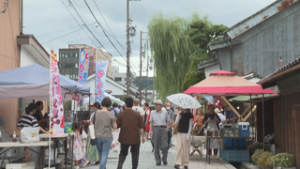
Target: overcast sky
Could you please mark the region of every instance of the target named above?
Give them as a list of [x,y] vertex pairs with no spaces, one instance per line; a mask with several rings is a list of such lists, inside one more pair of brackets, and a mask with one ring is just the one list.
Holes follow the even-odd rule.
[[[83,27],[83,23],[69,2],[70,1],[76,9],[86,24],[103,45],[113,56],[113,65],[120,67],[121,73],[126,71],[125,63],[126,53],[126,0],[86,0],[95,16],[103,27],[111,34],[109,30],[110,28],[114,35],[121,45],[112,37],[108,35],[122,56],[116,51],[99,27],[85,3],[84,0],[24,0],[24,34],[34,34],[40,43],[49,51],[50,47],[58,53],[58,48],[67,48],[69,44],[86,44],[95,47],[100,45],[94,37],[89,33],[87,29]],[[133,41],[132,46],[131,63],[135,66],[131,66],[136,75],[139,75],[139,48],[140,31],[147,32],[147,23],[155,13],[160,11],[167,16],[172,16],[189,17],[192,12],[197,9],[201,15],[208,15],[211,21],[215,24],[223,24],[230,27],[275,1],[273,0],[143,0],[141,1],[130,1],[130,17],[133,21],[132,25],[136,25],[137,29],[136,36],[130,39]],[[146,60],[143,60],[143,67],[144,71],[142,75],[146,75]],[[149,75],[152,76],[153,72],[149,71]],[[100,11],[105,19],[105,22],[100,13]],[[145,40],[147,34],[143,34]],[[73,15],[79,23],[74,20]],[[96,2],[99,8],[95,5]],[[72,13],[71,15],[68,10]]]

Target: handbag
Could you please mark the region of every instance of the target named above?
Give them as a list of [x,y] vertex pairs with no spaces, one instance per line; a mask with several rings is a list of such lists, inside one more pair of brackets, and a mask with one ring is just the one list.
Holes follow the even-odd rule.
[[[97,112],[95,112],[93,119],[93,125],[89,126],[91,127],[90,130],[90,134],[91,133],[93,132],[94,134],[95,136],[95,129],[94,128],[96,119],[96,116]],[[91,137],[90,141],[91,146],[92,145],[96,145],[96,136],[95,139],[92,139]],[[92,128],[93,129],[94,129],[92,132],[91,129]]]

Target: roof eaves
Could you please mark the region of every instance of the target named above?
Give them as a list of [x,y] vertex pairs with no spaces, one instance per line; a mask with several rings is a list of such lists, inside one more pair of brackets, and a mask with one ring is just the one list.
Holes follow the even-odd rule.
[[223,40],[219,41],[213,42],[209,44],[208,43],[208,47],[210,51],[215,51],[213,50],[229,47],[230,45],[232,46],[237,45],[242,43],[242,41],[238,40],[237,40],[230,42],[231,44],[228,43],[227,40]]
[[211,59],[213,60],[209,60],[207,61],[201,62],[197,65],[199,70],[205,69],[205,68],[217,65],[218,64],[218,60],[216,59]]
[[259,23],[263,22],[272,16],[280,12],[286,8],[299,1],[287,0],[278,0],[259,11],[245,19],[231,27],[225,31],[231,39],[235,39],[236,38],[240,35],[259,24]]
[[283,74],[287,73],[288,70],[298,65],[300,65],[300,56],[298,56],[298,57],[294,59],[294,60],[283,66],[269,75],[265,77],[265,78],[258,82],[258,84],[263,84],[268,82],[273,79],[278,75],[282,73],[285,73]]

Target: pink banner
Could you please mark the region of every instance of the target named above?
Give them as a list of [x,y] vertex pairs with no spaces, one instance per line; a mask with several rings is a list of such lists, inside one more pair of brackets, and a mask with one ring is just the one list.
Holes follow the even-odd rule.
[[63,99],[61,94],[61,90],[59,73],[57,61],[57,55],[51,49],[51,68],[50,75],[52,82],[52,86],[51,84],[52,89],[51,102],[52,100],[51,111],[51,123],[50,134],[57,135],[64,134],[64,118]]

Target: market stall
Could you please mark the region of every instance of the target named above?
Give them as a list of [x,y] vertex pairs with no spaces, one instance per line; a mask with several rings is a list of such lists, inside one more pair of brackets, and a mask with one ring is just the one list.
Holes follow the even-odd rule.
[[[221,96],[222,100],[231,108],[239,119],[242,118],[241,116],[224,96],[233,96],[248,95],[250,98],[250,104],[252,95],[262,95],[263,100],[265,94],[277,94],[276,92],[270,89],[264,89],[259,85],[252,82],[239,77],[234,73],[222,70],[214,73],[211,73],[209,77],[202,81],[194,85],[184,92],[186,94],[190,94],[193,96]],[[207,149],[210,150],[210,141],[214,139],[225,138],[231,139],[232,138],[239,139],[243,139],[239,133],[233,137],[230,135],[225,136],[221,134],[216,134],[209,133],[207,137]],[[207,153],[207,162],[211,163],[210,162],[210,154]],[[253,112],[253,108],[251,103],[250,111],[252,115]],[[222,153],[226,153],[221,151],[220,155],[222,156]],[[247,136],[248,139],[253,139]],[[263,111],[263,118],[264,116],[264,109]],[[249,153],[247,157],[249,159]]]
[[[82,97],[86,97],[90,95],[90,87],[79,83],[63,76],[58,74],[52,76],[55,77],[55,81],[50,77],[50,70],[43,67],[39,65],[35,64],[35,65],[28,66],[0,72],[0,99],[25,98],[36,100],[48,101],[50,97],[50,93],[52,93],[51,97],[59,93],[60,100],[56,99],[57,101],[62,103],[62,100],[72,100],[73,93],[75,93]],[[40,141],[28,146],[41,146],[44,150],[45,144],[46,142],[51,150],[51,141],[55,146],[58,139],[73,140],[72,134],[62,135],[56,136],[47,134],[49,135],[40,135],[41,140],[48,138],[49,140],[48,142]],[[3,143],[5,144],[0,144],[0,147],[7,147],[8,144],[11,147],[18,147],[22,146],[25,147],[29,145],[28,144],[8,142]],[[64,128],[62,120],[60,127]],[[49,104],[52,105],[52,99]],[[50,164],[50,158],[48,155],[49,159],[49,166]],[[46,153],[43,150],[42,153]],[[63,145],[66,147],[68,145]],[[54,145],[54,150],[56,149]],[[42,161],[45,162],[45,160]]]

